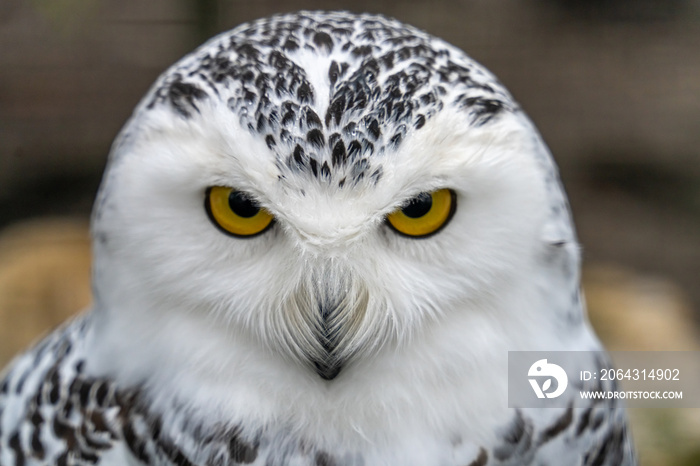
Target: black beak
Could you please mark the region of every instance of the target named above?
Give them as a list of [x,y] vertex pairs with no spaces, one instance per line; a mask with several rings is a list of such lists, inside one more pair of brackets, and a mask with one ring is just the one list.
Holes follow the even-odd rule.
[[314,365],[317,373],[322,379],[327,380],[333,380],[340,372],[343,366],[339,363],[334,363],[328,364],[325,362],[320,362],[314,361]]
[[338,359],[334,354],[338,344],[338,332],[332,328],[332,319],[338,307],[338,303],[331,303],[327,301],[319,304],[318,308],[320,315],[320,325],[316,336],[324,351],[323,358],[316,358],[312,361],[318,375],[325,380],[333,380],[340,372],[343,365],[343,361]]

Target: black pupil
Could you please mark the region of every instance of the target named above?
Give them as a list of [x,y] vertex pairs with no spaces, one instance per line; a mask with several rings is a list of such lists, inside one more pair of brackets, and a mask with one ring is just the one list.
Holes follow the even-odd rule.
[[233,190],[229,196],[229,205],[232,211],[237,215],[244,218],[249,218],[255,216],[259,212],[260,208],[257,203],[252,200],[242,192]]
[[402,208],[402,212],[408,217],[413,218],[418,218],[422,217],[427,214],[430,210],[432,206],[432,196],[428,193],[421,193],[410,201],[406,206]]

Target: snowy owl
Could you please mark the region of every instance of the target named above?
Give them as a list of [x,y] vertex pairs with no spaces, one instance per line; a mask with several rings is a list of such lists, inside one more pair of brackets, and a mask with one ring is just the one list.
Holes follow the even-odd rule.
[[567,408],[509,407],[507,388],[509,350],[600,350],[600,345],[587,323],[579,291],[579,252],[567,204],[554,163],[538,133],[504,87],[486,70],[456,48],[417,29],[381,16],[340,12],[301,12],[252,21],[214,38],[164,72],[140,104],[114,144],[92,216],[94,305],[89,312],[60,328],[13,362],[0,381],[0,465],[294,465],[339,466],[630,465],[634,463],[622,406],[612,401],[570,401]]

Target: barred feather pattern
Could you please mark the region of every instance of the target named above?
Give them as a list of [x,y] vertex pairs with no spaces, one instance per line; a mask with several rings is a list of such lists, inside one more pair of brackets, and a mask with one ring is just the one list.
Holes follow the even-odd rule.
[[[235,423],[227,426],[216,423],[207,424],[174,403],[168,417],[182,419],[180,425],[164,425],[162,413],[153,412],[139,387],[124,388],[108,378],[93,377],[86,373],[85,345],[90,329],[91,316],[87,315],[75,320],[48,336],[30,351],[18,357],[0,383],[0,465],[101,465],[128,464],[171,466],[285,465],[292,464],[315,466],[358,466],[366,464],[361,453],[337,455],[316,448],[307,440],[257,427],[252,429]],[[617,400],[590,400],[587,406],[570,405],[548,425],[540,426],[528,414],[527,409],[515,409],[513,420],[499,431],[499,442],[492,446],[480,446],[473,460],[465,466],[497,466],[539,464],[543,457],[551,457],[547,447],[585,445],[579,461],[582,466],[617,466],[634,464],[622,407]],[[123,448],[127,455],[115,462],[103,461],[109,451]],[[614,388],[596,380],[587,390],[606,390]],[[459,448],[461,441],[453,441],[453,448]]]
[[110,379],[93,377],[86,374],[84,344],[90,321],[89,316],[78,319],[48,337],[31,351],[21,356],[5,376],[0,389],[0,464],[29,465],[37,464],[70,465],[102,464],[102,455],[119,444],[127,447],[129,455],[143,464],[174,465],[186,466],[195,464],[220,465],[249,464],[256,460],[258,443],[242,440],[240,427],[225,428],[196,425],[183,425],[183,431],[191,438],[183,445],[195,445],[195,455],[185,453],[163,427],[161,417],[150,411],[138,388],[120,388]]

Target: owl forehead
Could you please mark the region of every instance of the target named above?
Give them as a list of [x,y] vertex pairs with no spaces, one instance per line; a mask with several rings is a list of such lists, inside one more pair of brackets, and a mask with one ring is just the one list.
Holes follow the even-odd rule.
[[383,176],[385,155],[397,152],[411,134],[420,131],[429,120],[448,106],[459,109],[465,117],[461,124],[479,127],[487,125],[502,113],[516,110],[516,106],[506,90],[484,69],[457,49],[410,26],[377,15],[358,15],[342,12],[303,12],[264,19],[243,25],[214,39],[178,63],[162,76],[147,100],[146,110],[165,106],[181,118],[206,123],[205,102],[226,108],[230,115],[243,129],[264,142],[279,171],[279,179],[307,182],[311,179],[340,188],[364,183],[377,184]]

